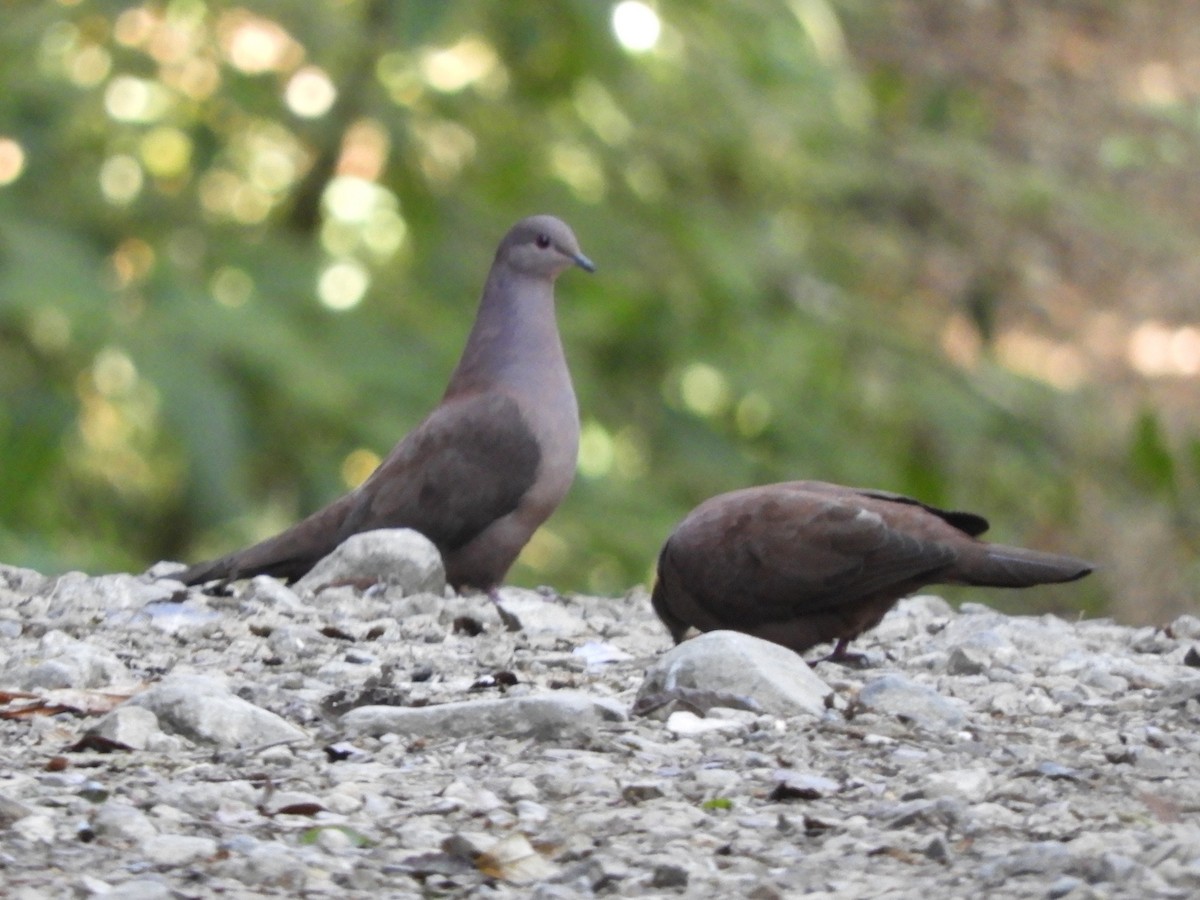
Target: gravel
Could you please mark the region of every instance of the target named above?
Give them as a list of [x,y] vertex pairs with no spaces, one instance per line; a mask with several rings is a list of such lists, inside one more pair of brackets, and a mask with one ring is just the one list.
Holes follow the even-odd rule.
[[363,589],[362,569],[344,583],[327,571],[313,590],[258,577],[219,597],[146,576],[44,575],[0,565],[0,735],[0,883],[5,897],[589,897],[593,896],[718,897],[1195,897],[1200,886],[1200,620],[1187,615],[1160,629],[1123,627],[1109,621],[1005,616],[976,603],[955,610],[935,596],[906,599],[854,648],[865,656],[857,668],[822,662],[811,673],[791,654],[742,635],[718,633],[672,648],[641,587],[614,599],[503,588],[499,600],[445,592],[423,558],[410,566],[422,588],[394,579]]

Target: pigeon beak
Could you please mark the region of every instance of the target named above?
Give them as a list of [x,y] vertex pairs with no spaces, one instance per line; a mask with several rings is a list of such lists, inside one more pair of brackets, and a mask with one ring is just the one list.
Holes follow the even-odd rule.
[[585,271],[591,273],[595,272],[595,266],[590,259],[581,253],[576,253],[571,256],[574,263]]

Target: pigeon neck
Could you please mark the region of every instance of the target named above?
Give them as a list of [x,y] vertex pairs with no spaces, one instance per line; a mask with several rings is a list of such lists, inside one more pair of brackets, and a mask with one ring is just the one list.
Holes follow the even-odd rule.
[[496,267],[490,274],[464,352],[452,377],[446,395],[500,386],[529,387],[525,382],[536,374],[542,378],[557,366],[565,370],[565,361],[556,322],[553,285],[552,280],[522,275],[504,267]]

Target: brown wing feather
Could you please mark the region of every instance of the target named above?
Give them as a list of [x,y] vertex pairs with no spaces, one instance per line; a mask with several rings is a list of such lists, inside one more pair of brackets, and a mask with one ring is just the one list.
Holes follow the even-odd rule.
[[445,555],[470,541],[494,521],[513,511],[536,478],[541,453],[513,398],[497,393],[472,395],[441,405],[410,433],[362,485],[278,535],[214,561],[195,565],[177,577],[190,584],[267,574],[289,580],[301,577],[319,560],[352,534],[380,528],[409,527],[421,532]]
[[895,525],[885,513],[890,500],[866,496],[852,489],[828,490],[796,488],[785,491],[759,492],[755,488],[728,494],[700,506],[678,529],[664,549],[686,590],[714,615],[727,616],[731,610],[750,626],[843,605],[851,605],[921,577],[934,575],[954,561],[954,550]]
[[338,542],[356,532],[389,527],[411,527],[425,535],[445,554],[468,543],[494,521],[512,512],[535,482],[541,455],[536,439],[521,414],[516,401],[504,394],[486,392],[444,403],[402,441],[359,489],[359,496],[342,527]]

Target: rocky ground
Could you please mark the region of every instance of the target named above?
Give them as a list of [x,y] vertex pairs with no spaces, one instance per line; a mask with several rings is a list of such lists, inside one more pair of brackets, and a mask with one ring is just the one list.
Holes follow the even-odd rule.
[[672,649],[640,588],[624,598],[569,597],[505,588],[501,603],[444,592],[435,554],[408,540],[390,583],[359,590],[354,563],[335,564],[292,588],[262,577],[219,597],[142,576],[55,577],[0,566],[0,735],[0,885],[6,897],[586,897],[594,895],[681,897],[1195,897],[1200,889],[1200,620],[1186,615],[1162,629],[1130,629],[1110,622],[1008,617],[971,603],[957,612],[936,596],[906,600],[861,644],[863,667],[819,664],[813,673],[792,653],[726,631]]

